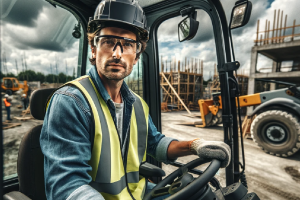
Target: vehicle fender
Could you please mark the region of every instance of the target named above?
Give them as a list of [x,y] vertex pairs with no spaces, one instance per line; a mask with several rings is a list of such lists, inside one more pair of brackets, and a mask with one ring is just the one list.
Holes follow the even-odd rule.
[[269,107],[276,106],[281,107],[285,107],[291,109],[295,112],[300,116],[300,104],[296,102],[291,99],[283,98],[274,98],[276,99],[272,99],[266,102],[261,104],[255,108],[251,114],[251,116],[253,116],[259,112],[262,109]]

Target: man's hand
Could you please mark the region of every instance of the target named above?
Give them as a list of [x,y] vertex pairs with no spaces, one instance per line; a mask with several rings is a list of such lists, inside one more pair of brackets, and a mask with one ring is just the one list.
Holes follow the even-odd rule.
[[192,142],[190,148],[192,152],[202,158],[217,159],[221,161],[222,161],[221,166],[221,168],[227,167],[229,165],[231,158],[231,152],[230,148],[226,143],[219,141],[206,141],[203,139],[197,139]]

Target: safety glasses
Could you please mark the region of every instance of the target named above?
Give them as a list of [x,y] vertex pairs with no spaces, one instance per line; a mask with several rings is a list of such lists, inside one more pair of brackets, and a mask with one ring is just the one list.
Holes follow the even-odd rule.
[[94,45],[99,49],[103,51],[111,53],[116,50],[117,46],[120,46],[122,54],[135,54],[140,52],[141,50],[141,46],[143,45],[137,41],[127,38],[117,36],[109,35],[103,35],[99,36],[95,36],[94,39]]

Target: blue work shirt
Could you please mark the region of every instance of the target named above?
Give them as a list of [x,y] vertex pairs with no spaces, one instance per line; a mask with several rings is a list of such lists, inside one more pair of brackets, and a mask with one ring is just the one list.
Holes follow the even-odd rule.
[[[96,192],[88,185],[92,180],[88,172],[92,170],[88,162],[91,158],[91,143],[93,134],[91,132],[93,124],[93,120],[89,106],[81,92],[75,86],[65,86],[55,92],[50,102],[45,116],[40,138],[41,149],[44,155],[44,164],[45,190],[47,199],[67,199],[69,200],[87,198],[93,198],[91,194],[102,196],[101,194]],[[170,143],[175,139],[166,137],[157,131],[149,114],[148,135],[147,154],[155,158],[160,162],[169,163],[175,161],[167,159],[167,150]],[[129,132],[132,108],[135,98],[124,81],[120,90],[124,102],[123,125],[122,141],[127,138]],[[108,106],[116,126],[116,116],[114,104],[110,96],[104,86],[97,72],[96,67],[92,67],[89,72],[89,75],[93,81],[98,91]]]

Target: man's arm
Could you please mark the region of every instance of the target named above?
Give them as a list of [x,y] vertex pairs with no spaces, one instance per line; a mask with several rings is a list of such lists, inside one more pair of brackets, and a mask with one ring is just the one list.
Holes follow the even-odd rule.
[[192,141],[172,141],[169,146],[167,154],[169,159],[178,159],[176,158],[181,157],[189,155],[193,155],[193,154],[190,149],[190,145]]
[[41,149],[44,155],[44,165],[45,187],[46,196],[48,200],[57,199],[66,199],[70,200],[89,199],[104,199],[101,194],[88,185],[91,180],[91,178],[87,171],[91,171],[91,166],[87,165],[91,157],[91,149],[89,129],[90,125],[90,113],[87,105],[82,103],[80,93],[75,95],[71,88],[64,87],[57,92],[52,98],[45,116],[40,138]]

